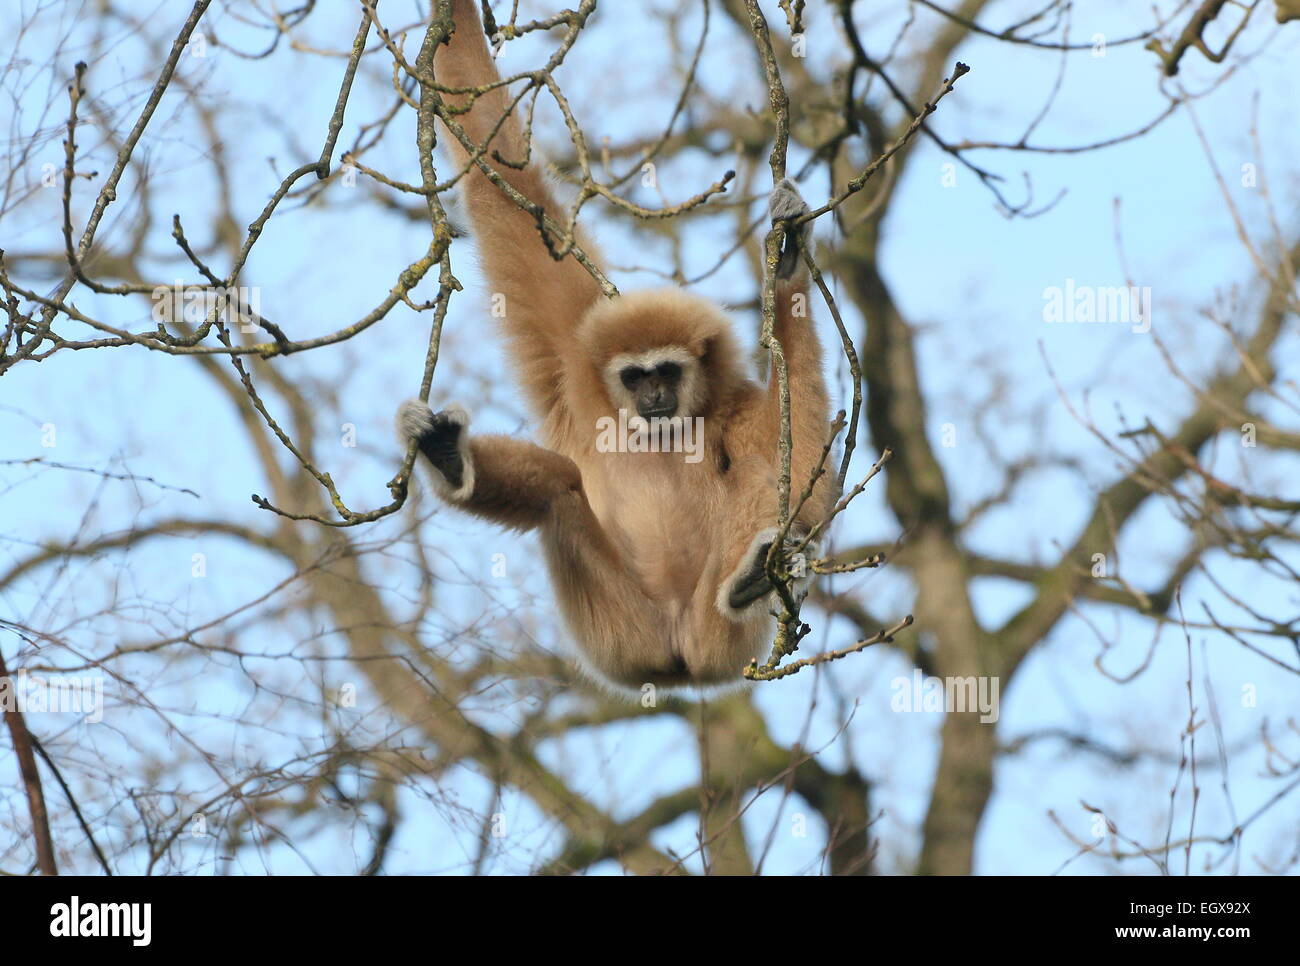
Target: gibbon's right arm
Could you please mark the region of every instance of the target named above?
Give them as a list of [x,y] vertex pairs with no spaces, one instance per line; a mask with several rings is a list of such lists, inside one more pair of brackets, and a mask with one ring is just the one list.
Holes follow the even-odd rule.
[[[588,308],[601,294],[598,284],[572,256],[555,262],[540,236],[536,219],[522,210],[474,164],[459,184],[494,299],[504,295],[504,330],[526,394],[540,417],[548,418],[562,401],[559,375],[564,357],[574,351],[573,330]],[[492,136],[512,99],[507,87],[498,87],[484,94],[444,94],[445,103],[457,109],[473,104],[467,112],[452,115],[476,146],[491,139],[481,159],[527,199],[542,205],[551,217],[560,222],[560,211],[535,160],[519,170],[494,159],[494,153],[517,165],[526,158],[526,147],[519,119],[513,113]],[[483,87],[501,79],[489,51],[480,17],[473,0],[452,0],[454,31],[449,42],[434,54],[434,79],[441,85],[458,88]],[[471,155],[445,125],[440,133],[458,170],[464,169]],[[600,261],[580,237],[579,242],[596,262]]]

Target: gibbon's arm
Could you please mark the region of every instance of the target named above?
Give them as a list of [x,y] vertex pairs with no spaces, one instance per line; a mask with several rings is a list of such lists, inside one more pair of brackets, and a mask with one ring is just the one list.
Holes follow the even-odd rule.
[[509,528],[527,532],[543,523],[557,501],[567,498],[571,503],[581,497],[581,474],[571,459],[525,441],[505,436],[469,434],[470,417],[464,409],[456,405],[435,414],[422,400],[414,399],[403,403],[396,418],[400,437],[414,441],[434,472],[428,476],[435,490],[446,500],[473,514]]
[[[589,306],[601,295],[599,286],[573,257],[554,261],[539,234],[536,219],[521,209],[475,165],[459,183],[494,299],[494,309],[503,309],[508,344],[530,401],[542,419],[553,414],[562,401],[563,358],[574,351],[573,330]],[[466,113],[452,115],[473,142],[480,145],[492,138],[481,159],[527,199],[542,205],[557,222],[562,216],[535,160],[520,170],[496,161],[494,152],[516,165],[525,159],[524,131],[513,114],[492,134],[511,100],[508,89],[500,86],[483,95],[444,94],[447,105],[458,108],[474,104]],[[449,43],[435,52],[434,73],[437,83],[452,87],[480,87],[500,80],[473,0],[452,0],[455,29]],[[449,129],[443,128],[444,140],[458,169],[467,165],[470,156]],[[584,241],[578,241],[598,261]]]
[[[811,242],[807,225],[787,233],[776,271],[774,332],[785,356],[791,403],[791,504],[793,508],[811,478],[829,434],[830,404],[824,377],[822,351],[812,318],[808,271],[803,263],[803,249]],[[804,214],[809,209],[793,183],[786,178],[774,188],[768,205],[773,224]],[[779,378],[773,365],[766,395],[764,420],[775,443],[780,439],[781,417]],[[800,517],[808,526],[818,522],[834,498],[828,474],[823,476]]]

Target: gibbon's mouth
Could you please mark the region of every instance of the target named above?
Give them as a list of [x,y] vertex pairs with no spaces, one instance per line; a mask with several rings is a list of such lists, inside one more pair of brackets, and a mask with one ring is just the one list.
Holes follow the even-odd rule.
[[638,414],[647,420],[657,418],[670,418],[676,414],[676,406],[672,407],[663,407],[656,409],[648,409],[644,410],[638,409]]

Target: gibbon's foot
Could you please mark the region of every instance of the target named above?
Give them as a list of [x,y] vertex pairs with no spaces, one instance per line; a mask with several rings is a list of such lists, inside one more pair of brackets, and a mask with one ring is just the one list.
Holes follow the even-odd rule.
[[[810,209],[802,197],[795,183],[787,177],[775,186],[769,197],[769,216],[774,226],[782,222],[788,222],[807,213]],[[776,272],[778,279],[788,279],[793,276],[801,260],[801,251],[807,242],[809,226],[805,224],[797,227],[787,227],[783,239]]]
[[472,470],[467,464],[467,428],[469,424],[469,414],[461,407],[455,405],[436,413],[420,400],[409,400],[403,404],[398,413],[399,430],[405,439],[415,441],[420,450],[446,484],[444,495],[458,497],[466,496],[472,481]]
[[[755,539],[748,565],[731,579],[726,599],[728,607],[735,611],[742,610],[774,589],[771,580],[766,572],[766,560],[776,534],[775,528],[761,532]],[[785,543],[786,548],[790,553],[801,543],[804,535],[792,531],[787,537]]]
[[740,610],[772,590],[773,586],[766,572],[765,565],[766,558],[771,546],[769,542],[760,545],[748,569],[733,582],[728,598],[728,604],[732,609]]

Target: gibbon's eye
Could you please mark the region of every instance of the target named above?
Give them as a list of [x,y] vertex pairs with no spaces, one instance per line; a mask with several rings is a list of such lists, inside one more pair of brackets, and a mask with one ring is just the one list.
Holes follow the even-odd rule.
[[665,362],[657,366],[657,372],[661,379],[670,385],[675,384],[680,378],[682,374],[682,369],[679,364],[672,362]]
[[622,384],[629,389],[633,389],[646,375],[646,371],[638,367],[630,366],[621,370],[620,377]]

